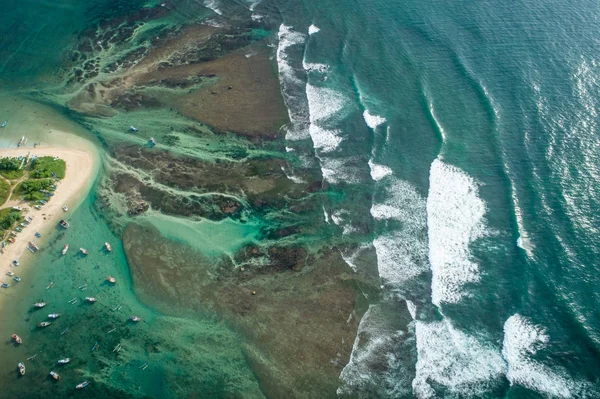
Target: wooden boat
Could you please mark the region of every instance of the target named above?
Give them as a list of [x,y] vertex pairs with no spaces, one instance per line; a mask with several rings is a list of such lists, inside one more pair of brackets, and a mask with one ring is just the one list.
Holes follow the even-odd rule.
[[40,302],[34,303],[34,307],[37,308],[42,308],[46,306],[47,304],[48,303],[42,301]]
[[105,242],[104,245],[105,249],[109,252],[113,251],[112,250],[112,249],[111,245],[107,242]]
[[58,360],[57,363],[60,364],[66,364],[70,362],[72,360],[69,358],[65,358]]
[[69,248],[69,246],[70,245],[66,244],[63,246],[62,255],[65,255],[67,252]]
[[19,363],[18,364],[18,368],[19,372],[22,376],[25,375],[26,371],[25,365],[21,362]]
[[9,288],[10,286],[10,284],[6,283],[0,283],[0,287],[3,288]]
[[60,220],[59,225],[67,230],[70,226],[68,222],[64,220]]
[[107,276],[106,280],[109,282],[114,284],[115,282],[116,284],[116,278],[115,278],[111,276]]
[[14,276],[13,279],[15,282],[20,282],[21,280],[21,278],[17,276]]
[[23,342],[22,338],[19,336],[15,334],[14,335],[13,333],[12,338],[15,342],[15,343],[20,344],[24,343]]
[[82,389],[88,386],[89,385],[89,381],[85,381],[81,383],[76,386],[76,389]]
[[89,253],[89,251],[88,250],[84,248],[80,248],[79,251],[84,255],[88,255]]
[[57,372],[53,371],[52,372],[51,370],[50,375],[53,379],[58,381],[59,379],[60,381],[60,376]]
[[9,271],[5,273],[7,274],[5,275],[10,276],[14,276],[14,273],[10,271]]
[[43,328],[49,326],[51,323],[47,321],[42,321],[44,322],[39,322],[37,325],[38,327]]
[[133,316],[133,315],[129,317],[129,320],[133,322],[137,322],[141,321],[141,318],[137,316]]
[[30,249],[33,251],[31,252],[35,252],[39,250],[39,247],[34,243],[30,241],[28,244]]
[[67,212],[68,211],[68,207],[67,206],[63,206],[62,208],[64,212]]
[[97,298],[93,297],[86,297],[85,300],[91,303],[93,303],[97,301]]
[[48,315],[48,318],[52,319],[56,319],[60,317],[62,315],[58,313],[53,313]]

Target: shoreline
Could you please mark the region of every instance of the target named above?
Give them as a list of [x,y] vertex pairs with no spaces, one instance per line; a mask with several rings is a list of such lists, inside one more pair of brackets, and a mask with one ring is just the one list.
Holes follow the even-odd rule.
[[[43,243],[61,218],[69,219],[69,215],[77,208],[86,196],[95,180],[99,165],[94,156],[93,152],[70,148],[60,147],[44,147],[32,148],[22,147],[12,149],[0,148],[0,157],[25,155],[29,152],[31,156],[50,156],[62,158],[66,163],[65,179],[58,181],[55,194],[41,210],[37,210],[23,200],[8,200],[0,209],[16,206],[22,207],[24,217],[31,216],[33,220],[15,238],[15,243],[6,246],[0,256],[0,281],[11,284],[8,290],[14,288],[14,284],[21,284],[14,282],[12,277],[5,275],[9,270],[17,275],[23,275],[29,268],[29,259],[28,244],[31,241],[38,243],[41,239]],[[14,266],[11,262],[16,259],[20,262],[20,266]],[[43,235],[39,239],[34,236],[38,231]],[[66,212],[62,210],[63,204],[70,209]],[[3,298],[0,296],[0,310],[3,304]]]

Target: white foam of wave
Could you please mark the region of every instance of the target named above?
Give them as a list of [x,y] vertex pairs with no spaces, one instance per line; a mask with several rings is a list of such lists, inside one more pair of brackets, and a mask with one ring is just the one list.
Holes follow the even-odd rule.
[[396,331],[386,315],[382,311],[380,305],[371,305],[361,319],[349,361],[340,374],[341,385],[337,391],[338,395],[347,395],[356,396],[358,392],[374,397],[392,392],[391,397],[404,396],[410,393],[402,385],[409,386],[409,381],[401,381],[405,374],[401,369],[401,361],[395,353],[404,332]]
[[467,294],[464,290],[464,284],[475,283],[479,281],[479,266],[472,258],[469,247],[474,241],[486,235],[484,220],[486,209],[484,202],[478,197],[478,185],[476,181],[460,169],[437,159],[432,164],[430,170],[430,186],[427,202],[427,219],[429,243],[429,259],[432,271],[432,302],[439,306],[442,302],[457,303]]
[[311,24],[308,29],[308,34],[311,35],[312,35],[319,32],[320,30],[320,28],[319,28],[313,24]]
[[386,234],[375,238],[373,242],[376,252],[379,275],[386,284],[401,285],[428,270],[427,255],[427,246],[425,234],[426,222],[426,205],[425,200],[412,185],[399,179],[394,179],[385,189],[384,201],[373,204],[370,211],[373,218],[377,220],[397,220],[402,222],[402,226],[395,230]]
[[338,136],[340,132],[337,130],[332,130],[324,129],[314,124],[309,125],[309,133],[311,138],[313,142],[313,147],[323,152],[329,152],[333,151],[338,147],[342,140],[342,138]]
[[330,215],[332,221],[338,226],[342,227],[342,234],[348,235],[358,230],[351,224],[351,220],[350,213],[345,210],[337,210]]
[[345,158],[318,157],[321,164],[321,172],[325,181],[331,184],[335,184],[344,182],[349,183],[359,183],[360,179],[357,177],[360,175],[354,166],[350,165],[351,159]]
[[322,208],[323,210],[325,222],[328,224],[330,223],[330,219],[329,215],[326,210],[324,206]]
[[415,304],[411,301],[410,300],[406,300],[406,302],[407,308],[413,320],[417,319],[416,318],[416,314],[417,308]]
[[370,172],[371,176],[374,181],[378,181],[392,174],[393,173],[392,169],[387,166],[374,163],[371,159],[368,162],[370,168]]
[[532,359],[533,355],[548,344],[549,338],[544,328],[533,323],[527,318],[519,314],[515,314],[507,319],[504,325],[504,337],[502,354],[508,365],[508,371],[506,376],[511,385],[517,384],[555,398],[568,398],[573,397],[573,392],[579,390],[579,384],[536,360]]
[[363,117],[367,126],[373,129],[377,128],[380,125],[384,124],[386,121],[386,119],[380,116],[370,114],[368,110],[363,111]]
[[214,11],[216,14],[221,15],[223,14],[221,10],[218,8],[218,4],[219,5],[217,0],[207,0],[203,2],[204,6]]
[[303,99],[295,97],[294,93],[302,89],[304,83],[300,75],[303,71],[299,71],[292,67],[288,51],[291,47],[304,44],[306,39],[305,35],[296,31],[290,26],[281,23],[278,32],[278,44],[276,54],[278,68],[279,78],[282,90],[282,95],[286,104],[291,125],[286,132],[286,140],[301,140],[306,139],[310,136],[307,128],[303,127],[306,122],[299,104],[303,102]]
[[319,87],[308,83],[306,86],[306,93],[308,101],[310,113],[310,123],[324,123],[331,120],[331,118],[343,110],[346,100],[341,93],[333,89],[325,87]]
[[258,14],[253,13],[252,15],[251,13],[251,19],[254,21],[258,21],[263,19],[264,17],[264,15]]
[[340,254],[345,262],[354,272],[358,272],[358,266],[356,263],[356,259],[361,253],[367,249],[372,248],[371,244],[361,244],[357,249],[353,250],[346,250],[344,251],[340,250]]
[[307,73],[313,72],[324,73],[328,72],[330,68],[329,65],[321,63],[314,63],[308,62],[305,60],[303,60],[303,67]]
[[506,366],[498,348],[475,337],[455,328],[448,319],[442,321],[428,322],[416,321],[416,342],[418,358],[416,365],[416,376],[412,383],[414,394],[420,398],[429,398],[438,397],[433,387],[437,385],[443,386],[448,397],[476,397],[488,392],[500,383],[506,370]]

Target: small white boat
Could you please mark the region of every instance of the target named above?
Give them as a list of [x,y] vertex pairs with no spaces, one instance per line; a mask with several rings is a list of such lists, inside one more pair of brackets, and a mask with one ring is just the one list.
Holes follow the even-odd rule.
[[107,276],[106,280],[111,283],[113,284],[116,283],[117,279],[112,276]]
[[19,363],[18,364],[18,368],[19,372],[21,375],[25,375],[26,371],[25,365],[21,362]]
[[69,248],[69,245],[67,244],[65,244],[62,251],[62,255],[65,255],[67,252]]
[[41,210],[42,209],[41,205],[36,205],[33,207],[37,210]]
[[37,325],[38,327],[43,328],[49,326],[51,323],[47,321],[42,321],[44,322],[39,322]]
[[12,338],[15,342],[15,343],[20,344],[24,343],[23,342],[22,338],[19,336],[15,334],[14,335],[13,333]]
[[10,284],[6,283],[2,283],[4,282],[0,283],[0,287],[3,288],[9,288],[10,286]]
[[48,303],[42,301],[40,302],[34,303],[34,307],[37,308],[42,308],[46,306],[47,304]]
[[53,371],[52,372],[51,370],[50,375],[53,379],[58,381],[59,379],[60,381],[60,376],[57,372]]
[[88,250],[84,248],[80,248],[79,251],[84,255],[88,255],[89,253],[89,251]]
[[52,319],[56,319],[60,317],[62,315],[59,313],[53,313],[48,315],[48,318]]
[[21,278],[17,276],[14,276],[13,279],[15,282],[21,282]]
[[58,360],[57,363],[60,364],[66,364],[70,362],[72,360],[69,358],[65,358]]
[[35,252],[39,250],[39,247],[34,243],[30,241],[28,244],[30,248],[33,251],[31,252]]
[[91,303],[93,303],[97,301],[97,298],[93,297],[86,297],[85,300]]
[[9,121],[4,121],[0,127],[4,128],[7,124],[8,122]]
[[5,275],[10,276],[14,276],[14,273],[10,271],[9,271],[5,273],[7,274]]
[[64,206],[62,207],[63,211],[67,212],[68,211],[68,207],[66,206]]
[[18,143],[18,147],[19,147],[25,143],[25,136],[22,136],[22,137]]
[[82,389],[88,386],[89,385],[89,381],[85,381],[81,383],[76,386],[76,389]]
[[18,266],[20,265],[18,264],[20,264],[18,260],[14,260],[12,261],[13,265]]
[[152,137],[150,137],[149,142],[150,145],[152,146],[156,145],[156,140]]
[[133,316],[133,315],[129,317],[129,320],[133,322],[137,322],[141,321],[141,318],[137,316]]
[[105,242],[104,245],[105,249],[109,252],[113,251],[112,250],[112,249],[111,245],[107,242]]
[[135,127],[134,127],[132,124],[129,128],[130,131],[134,132],[138,132],[139,129]]
[[61,220],[59,223],[61,227],[66,228],[64,229],[68,229],[70,226],[68,222],[64,220]]

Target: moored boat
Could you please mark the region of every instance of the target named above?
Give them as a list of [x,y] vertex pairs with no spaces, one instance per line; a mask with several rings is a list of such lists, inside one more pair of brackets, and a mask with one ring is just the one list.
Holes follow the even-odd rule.
[[21,278],[17,276],[14,276],[13,279],[15,282],[21,282]]
[[7,124],[8,122],[9,121],[4,121],[0,127],[4,128]]
[[93,303],[97,301],[97,298],[93,297],[86,297],[85,300],[91,303]]
[[25,367],[24,363],[20,362],[19,364],[18,362],[18,368],[19,372],[21,375],[25,375],[26,371],[26,367]]
[[0,283],[0,287],[3,288],[9,288],[10,286],[10,284],[6,283]]
[[46,302],[40,301],[41,302],[34,303],[34,307],[37,308],[42,308],[46,306],[47,304]]
[[141,318],[137,316],[133,316],[133,315],[129,317],[129,320],[133,322],[137,322],[141,321]]
[[42,321],[44,322],[39,322],[37,325],[38,327],[43,328],[49,326],[51,323],[47,321]]
[[112,250],[112,249],[111,245],[107,242],[105,242],[104,245],[105,249],[109,252],[113,251]]
[[10,271],[9,271],[5,273],[7,274],[5,275],[10,276],[14,276],[14,273]]
[[60,381],[60,376],[57,372],[53,371],[52,372],[51,370],[50,375],[53,379],[58,381],[59,379]]
[[31,250],[32,249],[34,251],[38,251],[39,249],[39,247],[34,243],[30,241],[28,244]]
[[52,319],[56,319],[62,315],[59,313],[53,313],[48,315],[48,318]]
[[69,246],[70,245],[66,244],[63,246],[62,255],[65,255],[67,252],[69,248]]
[[109,282],[114,284],[115,282],[116,284],[116,278],[112,276],[107,276],[106,280]]
[[89,251],[88,250],[84,248],[80,248],[79,251],[84,255],[88,255],[89,253]]
[[67,206],[63,206],[62,208],[64,212],[67,212],[68,211],[68,207]]
[[58,360],[57,363],[60,364],[66,364],[70,362],[72,360],[69,358],[65,358]]
[[88,386],[89,385],[89,381],[85,381],[81,383],[76,386],[76,389],[82,389]]
[[16,334],[12,334],[12,339],[16,342],[14,343],[21,344],[22,344],[23,341],[21,337]]
[[25,136],[22,136],[22,137],[18,143],[18,147],[22,146],[25,142]]
[[68,229],[70,226],[68,222],[64,220],[60,220],[59,225],[60,223],[60,226],[66,229]]

